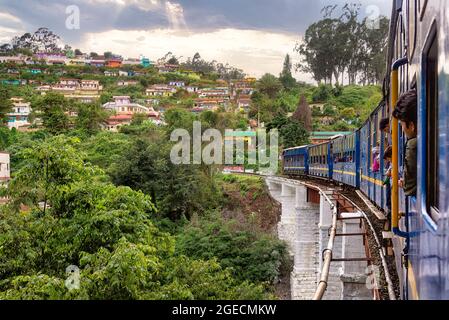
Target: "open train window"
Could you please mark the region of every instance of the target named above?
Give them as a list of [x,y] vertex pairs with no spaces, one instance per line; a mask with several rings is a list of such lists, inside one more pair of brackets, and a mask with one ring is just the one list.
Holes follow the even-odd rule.
[[440,196],[439,191],[439,127],[438,86],[438,41],[435,33],[431,39],[425,61],[426,65],[426,103],[427,125],[427,166],[426,170],[427,182],[427,209],[432,217],[436,222],[439,218],[439,200]]

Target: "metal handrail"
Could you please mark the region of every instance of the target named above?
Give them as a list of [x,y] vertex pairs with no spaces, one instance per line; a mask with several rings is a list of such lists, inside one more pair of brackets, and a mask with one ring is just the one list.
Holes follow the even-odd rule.
[[333,212],[332,225],[330,229],[330,232],[328,244],[326,248],[323,252],[323,266],[319,283],[316,291],[314,295],[313,300],[321,300],[325,293],[327,289],[330,270],[330,266],[332,261],[333,253],[333,248],[337,230],[338,216],[338,211],[336,207],[329,198],[319,187],[320,193],[329,203]]

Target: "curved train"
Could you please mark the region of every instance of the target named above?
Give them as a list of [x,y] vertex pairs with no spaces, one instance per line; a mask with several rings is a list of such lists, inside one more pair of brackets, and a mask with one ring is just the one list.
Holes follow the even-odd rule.
[[[446,33],[449,28],[449,2],[445,0],[393,0],[393,7],[390,29],[387,73],[384,83],[384,98],[361,128],[346,136],[340,136],[327,143],[290,148],[283,151],[283,173],[292,176],[310,176],[328,179],[359,189],[376,205],[383,210],[387,210],[387,200],[383,155],[388,143],[393,145],[393,177],[400,177],[403,170],[406,138],[397,122],[391,115],[399,95],[411,89],[416,89],[418,93],[418,154],[417,197],[407,197],[394,181],[391,194],[391,221],[396,264],[401,285],[401,298],[407,300],[432,300],[449,299],[449,197],[445,197],[449,191],[449,39]],[[379,123],[382,118],[392,118],[390,135],[380,131]],[[380,164],[373,165],[379,153]]]

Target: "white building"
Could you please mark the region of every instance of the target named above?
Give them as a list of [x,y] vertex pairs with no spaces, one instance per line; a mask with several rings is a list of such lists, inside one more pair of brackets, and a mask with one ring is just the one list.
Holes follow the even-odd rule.
[[7,114],[8,120],[8,126],[10,129],[14,128],[18,129],[21,127],[30,125],[29,121],[29,117],[31,110],[30,103],[24,102],[22,98],[11,98],[13,105],[12,111]]
[[173,96],[176,92],[177,91],[176,88],[165,85],[154,85],[147,89],[146,90],[146,95],[149,96],[156,97],[154,96],[164,97],[168,97]]
[[169,81],[169,86],[179,88],[184,88],[185,86],[185,82],[181,81],[171,81],[170,83]]
[[188,91],[186,92],[193,93],[197,93],[199,90],[199,88],[195,86],[187,86],[185,89]]
[[0,152],[0,183],[4,183],[9,181],[10,179],[10,153]]
[[109,102],[103,105],[104,109],[112,111],[116,113],[133,113],[131,114],[140,113],[147,114],[155,110],[151,110],[148,108],[136,103],[132,103],[130,97],[128,96],[115,96],[113,97],[114,101],[113,102]]

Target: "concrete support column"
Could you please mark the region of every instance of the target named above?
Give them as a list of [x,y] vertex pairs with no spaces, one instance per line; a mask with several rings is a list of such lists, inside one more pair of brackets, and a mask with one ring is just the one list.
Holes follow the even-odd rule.
[[320,219],[319,224],[320,228],[324,228],[328,229],[332,226],[333,212],[331,207],[329,203],[324,196],[320,196]]
[[307,207],[307,188],[303,186],[297,186],[295,189],[295,205],[296,209],[300,209],[304,206]]
[[317,269],[319,253],[318,250],[318,233],[319,207],[318,205],[307,202],[307,187],[296,187],[295,197],[296,219],[297,236],[295,242],[294,269],[292,273],[291,280],[292,299],[299,300],[307,300],[312,299],[317,287]]
[[285,196],[290,196],[292,195],[291,188],[288,184],[282,183],[281,190],[281,196],[287,197]]

